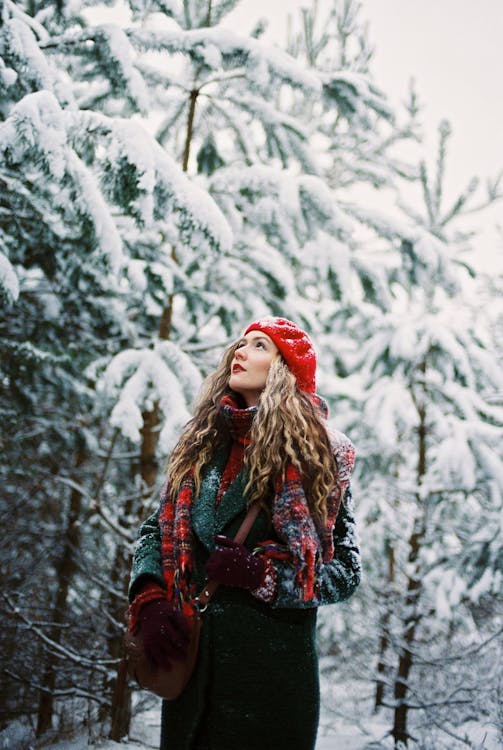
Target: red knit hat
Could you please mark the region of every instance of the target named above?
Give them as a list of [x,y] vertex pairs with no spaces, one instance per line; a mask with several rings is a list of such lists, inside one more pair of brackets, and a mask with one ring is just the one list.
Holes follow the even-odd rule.
[[255,329],[268,335],[277,347],[289,368],[295,376],[300,390],[307,393],[315,393],[316,354],[312,343],[307,333],[292,322],[284,318],[278,317],[267,317],[251,323],[245,331],[244,336]]

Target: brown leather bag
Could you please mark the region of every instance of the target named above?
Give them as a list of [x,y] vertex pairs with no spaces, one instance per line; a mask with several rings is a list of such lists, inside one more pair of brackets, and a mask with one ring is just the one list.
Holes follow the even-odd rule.
[[[125,637],[125,645],[128,664],[128,671],[129,677],[137,682],[141,688],[147,690],[164,699],[173,700],[181,695],[188,683],[194,671],[197,660],[202,624],[202,616],[218,586],[217,582],[209,581],[194,601],[197,614],[191,618],[191,633],[189,645],[186,656],[181,659],[174,660],[169,667],[152,668],[145,655],[141,638],[139,634],[128,631]],[[260,506],[257,502],[252,505],[233,540],[241,545],[245,540],[260,510]]]

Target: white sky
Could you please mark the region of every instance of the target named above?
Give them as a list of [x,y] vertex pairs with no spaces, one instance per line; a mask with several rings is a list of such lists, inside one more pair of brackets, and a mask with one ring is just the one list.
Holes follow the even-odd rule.
[[[406,97],[409,80],[414,77],[419,100],[424,105],[423,114],[426,152],[434,158],[438,122],[446,117],[453,127],[448,158],[448,186],[453,191],[464,188],[472,176],[493,177],[503,169],[503,0],[360,0],[361,8],[360,18],[369,22],[369,39],[375,50],[371,68],[375,81],[395,105]],[[246,33],[259,18],[267,18],[269,27],[266,39],[283,44],[286,38],[286,21],[288,14],[311,5],[310,0],[241,0],[240,4],[226,19],[224,24]],[[503,224],[503,200],[480,219],[476,219],[476,226],[487,235],[489,225]],[[489,261],[496,260],[502,265],[501,243],[492,229],[491,238],[484,236],[485,253]],[[333,0],[319,0],[320,7],[330,7]]]

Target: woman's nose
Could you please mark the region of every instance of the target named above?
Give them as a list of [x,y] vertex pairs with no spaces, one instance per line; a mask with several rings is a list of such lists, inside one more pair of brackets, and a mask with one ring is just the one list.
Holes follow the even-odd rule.
[[244,359],[246,358],[245,347],[240,347],[235,351],[235,355],[234,355],[236,359]]

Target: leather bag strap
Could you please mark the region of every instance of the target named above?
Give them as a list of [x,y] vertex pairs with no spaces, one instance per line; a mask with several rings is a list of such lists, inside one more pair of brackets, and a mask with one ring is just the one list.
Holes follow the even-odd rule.
[[[260,503],[256,501],[251,506],[247,514],[234,537],[233,541],[239,544],[243,544],[247,537],[261,509]],[[200,614],[205,611],[211,599],[217,590],[219,583],[215,581],[208,581],[204,587],[197,596],[194,601],[197,609]]]

